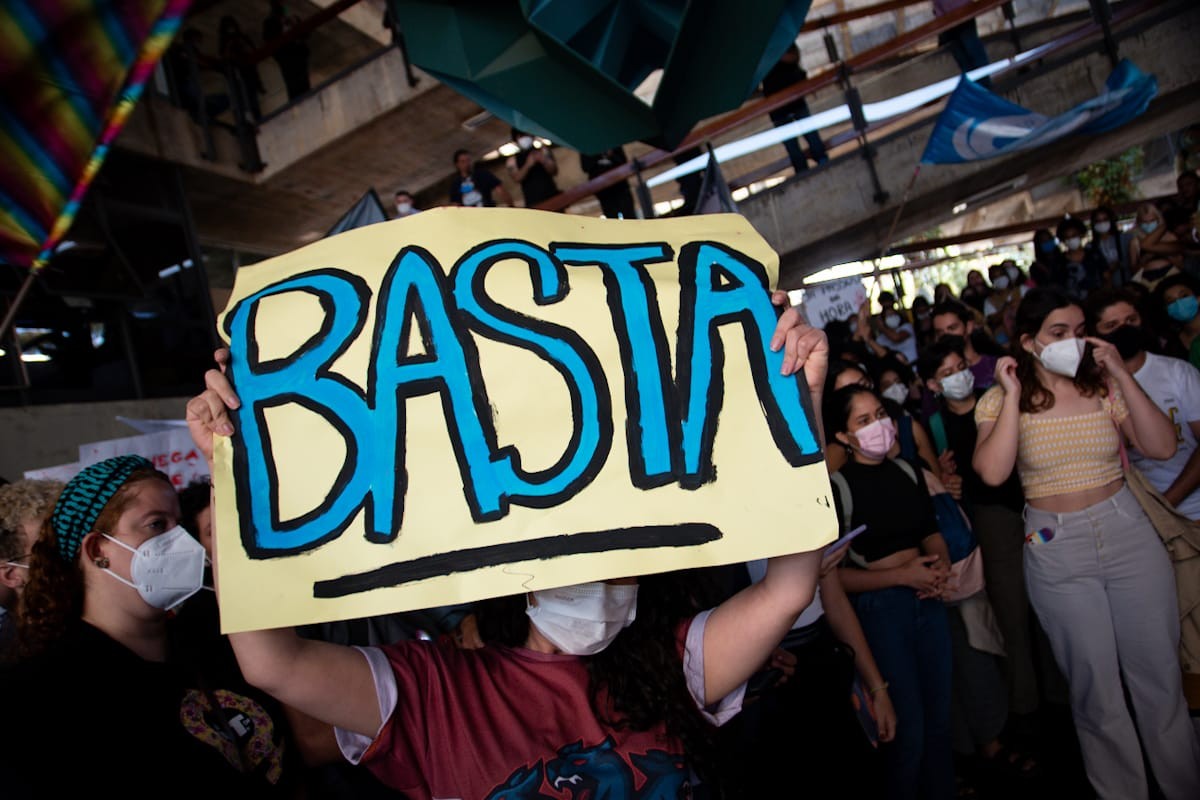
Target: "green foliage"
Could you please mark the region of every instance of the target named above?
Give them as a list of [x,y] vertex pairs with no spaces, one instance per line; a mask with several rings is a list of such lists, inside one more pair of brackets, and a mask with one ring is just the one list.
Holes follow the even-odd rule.
[[1093,163],[1073,175],[1072,181],[1082,194],[1089,205],[1093,207],[1102,205],[1111,206],[1131,201],[1139,198],[1135,180],[1142,171],[1144,163],[1144,152],[1141,146],[1135,146],[1113,158]]

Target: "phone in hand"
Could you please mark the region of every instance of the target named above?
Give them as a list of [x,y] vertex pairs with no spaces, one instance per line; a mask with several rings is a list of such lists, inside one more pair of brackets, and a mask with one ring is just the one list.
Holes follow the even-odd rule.
[[827,557],[845,548],[858,536],[867,530],[867,525],[860,525],[826,547],[823,552],[823,557]]

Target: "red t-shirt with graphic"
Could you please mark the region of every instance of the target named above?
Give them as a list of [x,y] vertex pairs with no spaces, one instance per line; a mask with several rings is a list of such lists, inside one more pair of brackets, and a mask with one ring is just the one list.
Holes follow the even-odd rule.
[[[338,729],[338,739],[348,760],[366,765],[381,781],[417,800],[552,798],[676,798],[689,796],[691,777],[678,740],[668,737],[662,725],[647,732],[615,729],[596,718],[589,701],[586,661],[576,656],[540,653],[521,648],[486,647],[476,650],[459,650],[451,644],[412,641],[381,648],[361,648],[372,668],[384,724],[374,740]],[[707,611],[680,628],[686,680],[694,698],[704,707],[702,645]],[[742,688],[704,712],[711,721],[721,724],[741,710]]]

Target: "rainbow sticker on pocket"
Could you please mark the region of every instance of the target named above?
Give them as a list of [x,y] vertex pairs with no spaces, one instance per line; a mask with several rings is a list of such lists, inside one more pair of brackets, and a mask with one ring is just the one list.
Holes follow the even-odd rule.
[[1055,532],[1052,528],[1041,528],[1026,535],[1025,540],[1026,544],[1030,545],[1037,544],[1044,544],[1049,542],[1054,538]]

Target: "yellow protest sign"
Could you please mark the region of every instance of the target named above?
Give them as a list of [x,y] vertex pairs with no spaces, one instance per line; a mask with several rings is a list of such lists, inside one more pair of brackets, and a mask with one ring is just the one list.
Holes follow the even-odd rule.
[[228,374],[241,399],[232,439],[218,441],[215,468],[222,619],[225,631],[275,627],[423,608],[594,580],[753,559],[817,548],[833,540],[837,527],[804,380],[780,375],[782,355],[767,348],[778,316],[766,290],[777,278],[778,258],[743,218],[732,214],[659,221],[603,220],[511,209],[441,209],[348,232],[239,271],[233,295],[218,324],[233,353]]

